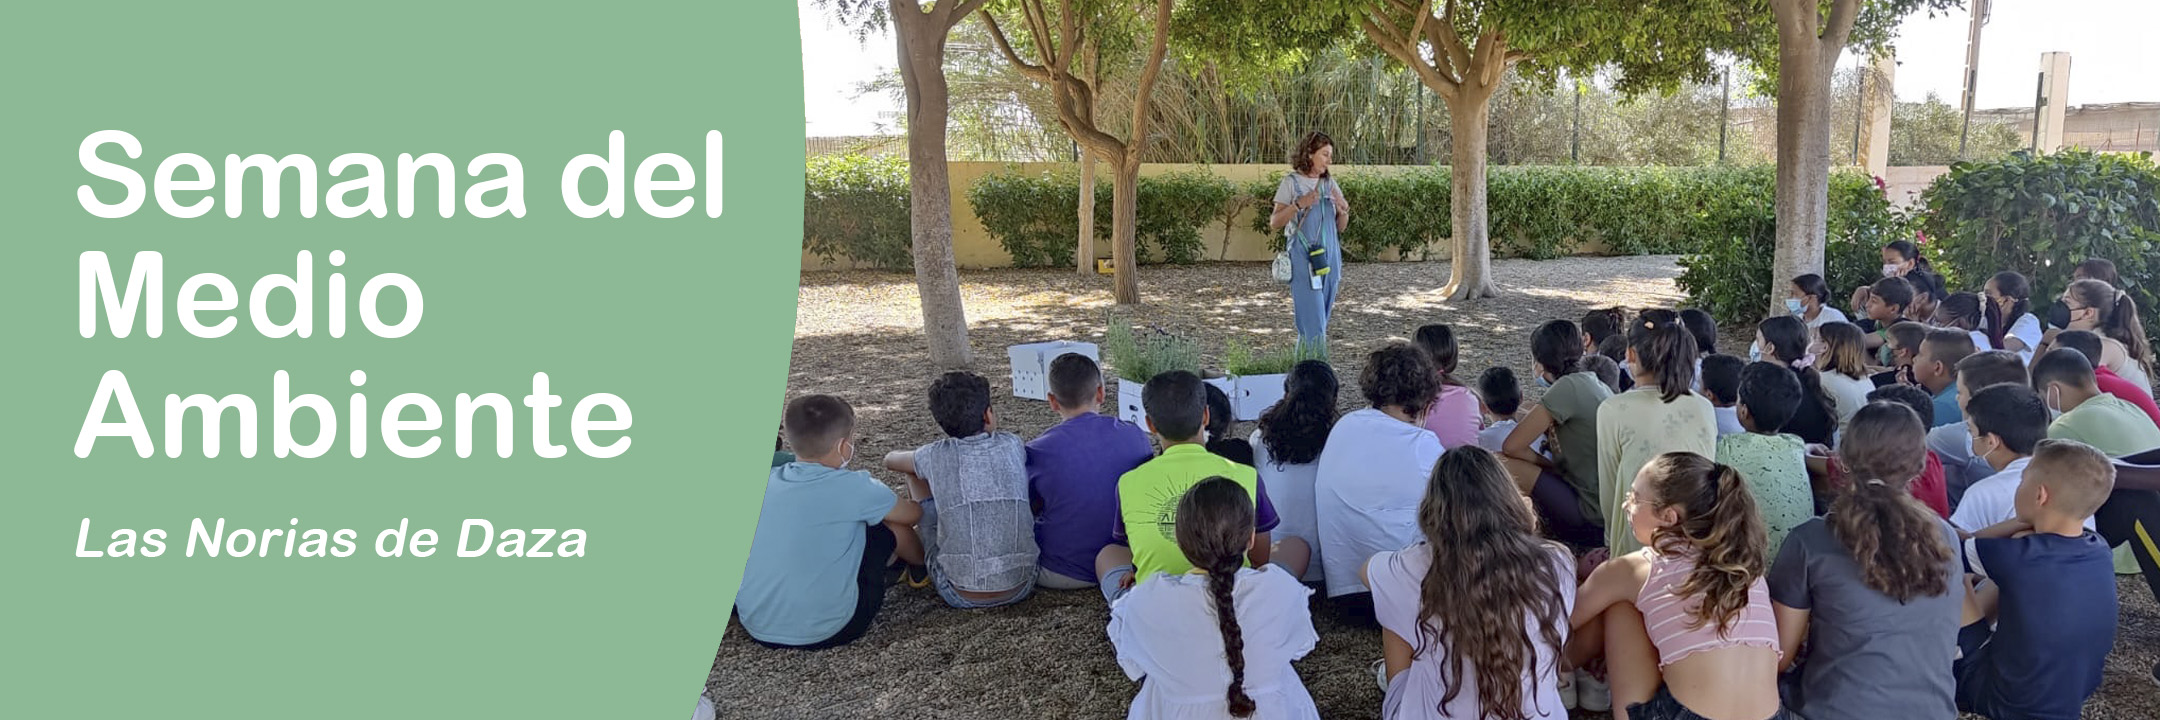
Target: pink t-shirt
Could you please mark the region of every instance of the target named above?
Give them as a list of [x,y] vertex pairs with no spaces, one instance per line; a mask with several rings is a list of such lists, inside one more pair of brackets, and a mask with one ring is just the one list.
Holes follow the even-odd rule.
[[1425,418],[1424,427],[1435,434],[1443,448],[1476,445],[1480,428],[1479,400],[1469,388],[1457,385],[1443,385],[1437,399]]

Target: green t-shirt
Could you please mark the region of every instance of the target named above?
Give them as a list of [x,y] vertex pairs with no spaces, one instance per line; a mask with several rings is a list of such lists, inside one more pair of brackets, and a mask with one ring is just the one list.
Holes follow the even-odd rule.
[[[1175,543],[1176,506],[1185,493],[1200,481],[1215,476],[1226,477],[1240,484],[1257,499],[1257,475],[1254,468],[1233,462],[1211,453],[1198,443],[1168,446],[1160,455],[1125,473],[1118,479],[1117,490],[1120,523],[1133,553],[1136,581],[1144,581],[1158,572],[1176,575],[1190,571],[1192,566]],[[1257,523],[1272,528],[1273,512],[1259,512],[1256,506]]]
[[1734,467],[1740,474],[1757,503],[1759,512],[1767,528],[1769,556],[1775,557],[1788,533],[1813,516],[1812,488],[1806,468],[1804,442],[1798,436],[1787,434],[1772,435],[1744,432],[1725,436],[1718,440],[1715,461]]
[[1591,372],[1575,372],[1559,378],[1538,401],[1555,423],[1558,445],[1553,454],[1560,476],[1576,491],[1583,518],[1602,518],[1598,480],[1598,449],[1597,418],[1599,406],[1612,395],[1609,389]]
[[2070,439],[2089,445],[2112,457],[2119,457],[2160,448],[2160,429],[2138,406],[2110,394],[2103,393],[2086,401],[2053,421],[2047,434],[2051,438]]
[[1717,446],[1715,411],[1704,397],[1690,393],[1665,403],[1658,388],[1640,386],[1604,401],[1597,412],[1600,497],[1609,551],[1615,556],[1640,549],[1623,501],[1641,468],[1657,456],[1669,452],[1687,452],[1714,458]]

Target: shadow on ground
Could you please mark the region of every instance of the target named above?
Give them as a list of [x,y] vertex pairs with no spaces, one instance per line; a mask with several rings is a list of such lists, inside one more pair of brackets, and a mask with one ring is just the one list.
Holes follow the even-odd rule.
[[[755,645],[731,620],[706,685],[723,718],[1121,718],[1136,688],[1116,666],[1104,632],[1109,612],[1096,592],[1041,592],[1017,606],[983,611],[950,610],[932,592],[894,587],[867,637],[845,647],[818,652],[774,651]],[[1438,294],[1449,270],[1445,263],[1350,264],[1329,332],[1347,409],[1363,406],[1354,384],[1365,351],[1385,337],[1408,337],[1421,324],[1444,321],[1456,329],[1466,378],[1493,364],[1508,365],[1527,381],[1529,331],[1547,318],[1578,319],[1591,308],[1672,306],[1682,298],[1671,282],[1679,270],[1671,256],[1497,262],[1503,298],[1448,302]],[[942,434],[923,410],[926,384],[938,372],[927,361],[912,274],[850,272],[803,275],[788,394],[833,393],[850,399],[860,416],[858,466],[868,466],[886,451],[916,447]],[[994,270],[962,274],[976,366],[1000,392],[995,404],[1001,428],[1031,438],[1056,421],[1046,403],[1010,397],[1005,355],[1007,345],[1061,339],[1100,341],[1111,302],[1108,278],[1051,270]],[[1210,370],[1220,371],[1225,341],[1235,337],[1251,345],[1288,345],[1293,339],[1287,295],[1262,263],[1143,268],[1143,304],[1129,310],[1136,321],[1196,338]],[[1367,666],[1380,654],[1377,631],[1346,626],[1323,609],[1315,618],[1321,644],[1297,668],[1326,718],[1377,718],[1381,697]],[[2160,718],[2160,693],[2147,676],[2160,644],[2160,614],[2140,580],[2122,583],[2123,622],[2102,689],[2084,716],[2097,719]],[[1727,353],[1744,354],[1752,331],[1727,327],[1720,344]]]

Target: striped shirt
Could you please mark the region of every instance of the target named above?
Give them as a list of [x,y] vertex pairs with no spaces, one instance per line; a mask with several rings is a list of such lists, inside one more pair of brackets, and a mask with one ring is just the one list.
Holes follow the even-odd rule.
[[1660,657],[1659,664],[1661,669],[1696,653],[1738,646],[1755,646],[1779,650],[1779,643],[1765,580],[1758,575],[1750,584],[1747,603],[1724,632],[1719,632],[1711,622],[1698,622],[1699,597],[1682,597],[1673,592],[1685,583],[1696,564],[1696,553],[1662,554],[1652,551],[1649,576],[1636,600],[1636,606],[1643,615],[1647,631]]

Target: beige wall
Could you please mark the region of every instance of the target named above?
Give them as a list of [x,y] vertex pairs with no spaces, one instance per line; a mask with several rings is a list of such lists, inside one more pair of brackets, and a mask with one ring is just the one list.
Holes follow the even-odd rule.
[[[1071,169],[1071,163],[949,162],[955,261],[963,269],[1010,267],[1011,257],[983,227],[967,201],[967,191],[985,176],[999,172],[1044,173]],[[1275,255],[1268,248],[1268,237],[1250,230],[1250,209],[1244,209],[1234,218],[1227,233],[1219,224],[1202,229],[1205,261],[1270,261]],[[1180,171],[1208,172],[1241,185],[1287,169],[1281,165],[1240,164],[1228,165],[1174,164],[1145,164],[1140,172],[1145,177]],[[1884,178],[1891,202],[1907,206],[1917,201],[1917,193],[1949,169],[1944,166],[1889,167]],[[861,266],[844,258],[828,263],[805,251],[801,262],[804,270],[854,269]],[[1345,172],[1396,173],[1422,169],[1426,166],[1340,166]],[[1602,242],[1584,242],[1577,253],[1594,256],[1608,251]],[[1434,245],[1429,258],[1442,261],[1451,254],[1445,242]],[[1096,257],[1110,257],[1109,243],[1096,242]],[[1385,261],[1403,260],[1392,248],[1378,259]],[[1108,170],[1099,168],[1098,179],[1108,182]]]
[[[962,268],[983,268],[1010,267],[1011,258],[974,215],[966,192],[985,176],[1001,172],[1032,174],[1072,170],[1073,163],[952,162],[948,164],[953,214],[953,239],[956,264]],[[1266,237],[1250,230],[1250,209],[1239,211],[1226,235],[1220,224],[1202,229],[1205,261],[1268,261],[1274,259]],[[1287,169],[1284,165],[1237,164],[1233,165],[1173,164],[1144,164],[1140,174],[1150,176],[1181,171],[1209,173],[1241,185]],[[829,264],[806,251],[801,262],[805,270],[851,269],[859,266],[843,258]],[[1341,170],[1392,173],[1421,169],[1425,166],[1338,166]],[[1110,257],[1109,243],[1097,242],[1097,257]],[[1098,181],[1109,182],[1109,169],[1098,165]],[[1436,248],[1435,258],[1446,256],[1445,248]]]

